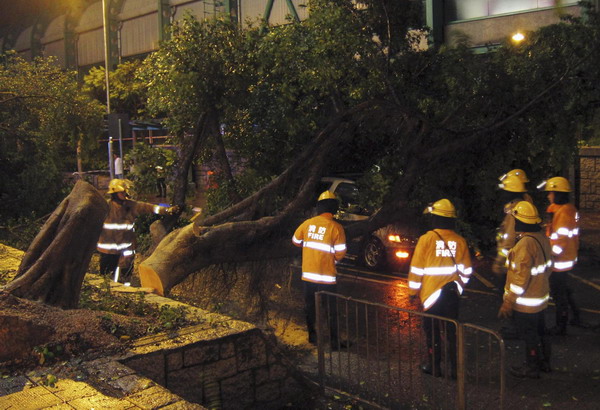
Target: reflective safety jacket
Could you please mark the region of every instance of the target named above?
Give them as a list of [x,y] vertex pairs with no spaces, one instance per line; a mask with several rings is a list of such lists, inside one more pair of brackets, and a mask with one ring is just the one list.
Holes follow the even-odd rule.
[[428,310],[439,298],[443,286],[450,282],[456,282],[460,294],[468,282],[472,273],[471,260],[466,240],[452,230],[444,229],[435,229],[421,236],[418,240],[411,263],[408,280],[411,295],[419,294],[424,310]]
[[504,266],[509,251],[514,245],[516,241],[515,222],[515,218],[511,213],[516,204],[522,200],[516,199],[504,205],[504,210],[505,216],[498,230],[497,241],[497,251],[496,264],[499,266]]
[[110,199],[108,201],[109,209],[108,214],[104,222],[102,231],[97,244],[97,250],[102,253],[109,254],[120,254],[125,257],[132,257],[136,248],[136,237],[134,229],[135,218],[140,215],[153,213],[162,215],[167,213],[168,208],[157,205],[127,199],[121,202]]
[[547,208],[547,212],[552,214],[552,221],[548,224],[546,233],[550,240],[554,262],[553,271],[567,271],[572,269],[576,265],[579,245],[579,216],[577,210],[573,204],[568,203],[562,205],[552,204]]
[[297,229],[294,234],[292,241],[296,246],[303,247],[302,256],[302,280],[315,283],[326,284],[336,284],[336,270],[335,263],[343,258],[346,252],[346,241],[344,229],[338,222],[334,221],[331,213],[325,213],[304,221]]
[[512,304],[513,310],[525,313],[537,313],[547,307],[549,296],[549,277],[552,271],[552,260],[550,243],[541,231],[534,233],[522,233],[513,249],[509,252],[508,261],[508,270],[504,293],[504,299]]

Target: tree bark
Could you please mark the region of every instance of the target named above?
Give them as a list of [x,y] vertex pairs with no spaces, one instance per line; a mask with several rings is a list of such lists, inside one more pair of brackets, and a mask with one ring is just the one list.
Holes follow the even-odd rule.
[[23,258],[15,279],[5,286],[5,290],[16,296],[63,308],[70,309],[78,306],[82,283],[108,211],[108,205],[100,193],[87,182],[78,181],[72,191],[51,215],[29,247]]
[[[246,199],[218,214],[204,219],[202,226],[191,224],[169,234],[140,266],[139,270],[142,286],[153,288],[163,296],[174,286],[182,281],[190,274],[210,265],[227,262],[242,262],[293,256],[294,248],[290,239],[296,225],[301,221],[314,198],[314,190],[330,157],[338,147],[352,137],[358,126],[368,118],[379,117],[382,109],[388,110],[392,108],[384,102],[370,102],[349,110],[332,121],[298,156],[293,164],[269,184]],[[248,208],[254,208],[257,202],[279,191],[293,180],[301,179],[297,194],[287,206],[275,216],[269,216],[254,220],[245,220]],[[384,208],[368,221],[357,225],[351,232],[358,233],[385,225],[391,214],[397,212],[404,203],[400,201],[392,201],[391,205]],[[413,118],[395,106],[399,121],[392,126],[398,127],[404,135],[414,135],[424,128],[422,122]],[[403,199],[409,188],[401,184],[397,191]]]

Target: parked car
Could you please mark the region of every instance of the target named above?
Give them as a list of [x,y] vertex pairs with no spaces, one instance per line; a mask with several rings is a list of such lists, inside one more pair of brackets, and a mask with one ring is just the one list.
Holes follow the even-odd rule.
[[[401,271],[407,271],[418,239],[418,226],[403,226],[397,223],[392,223],[376,230],[367,235],[353,238],[347,243],[348,249],[346,260],[377,270],[388,268]],[[319,193],[328,190],[335,193],[340,200],[340,209],[334,217],[344,225],[357,221],[368,219],[372,212],[359,206],[358,201],[359,191],[355,181],[346,178],[332,177],[323,177],[319,185]]]

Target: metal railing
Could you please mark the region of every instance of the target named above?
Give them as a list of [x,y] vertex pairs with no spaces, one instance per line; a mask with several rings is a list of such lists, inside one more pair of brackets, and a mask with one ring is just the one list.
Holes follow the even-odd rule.
[[[505,385],[505,352],[504,341],[496,332],[482,327],[420,312],[352,298],[328,292],[317,292],[316,297],[319,380],[321,387],[348,395],[376,407],[393,408],[428,408],[459,409],[472,408],[503,409]],[[422,325],[423,320],[433,320],[434,326],[438,324],[442,338],[437,351],[428,352],[426,338]],[[439,369],[434,364],[433,375],[423,373],[421,366],[431,353],[440,357]],[[456,356],[450,353],[454,348],[445,338],[456,330]]]

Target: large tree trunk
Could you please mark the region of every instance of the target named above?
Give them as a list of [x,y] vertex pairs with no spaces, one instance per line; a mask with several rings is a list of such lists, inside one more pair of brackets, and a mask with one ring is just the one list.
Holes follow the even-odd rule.
[[[244,262],[292,256],[294,249],[290,239],[294,229],[314,200],[314,190],[331,155],[355,133],[357,127],[367,118],[372,121],[382,109],[382,102],[372,102],[354,108],[336,118],[299,154],[292,165],[265,187],[219,214],[211,216],[202,221],[204,226],[189,225],[169,234],[140,266],[139,270],[142,286],[154,288],[162,296],[193,272],[214,264],[229,262]],[[269,216],[249,221],[257,204],[292,183],[296,183],[300,179],[300,186],[291,202],[275,216]],[[351,231],[356,234],[385,225],[391,213],[395,213],[403,204],[398,201],[391,201],[387,208],[383,209],[367,222],[358,224]],[[409,135],[418,135],[423,125],[396,107],[399,123],[391,124]],[[403,185],[398,188],[399,198],[404,198],[408,187]]]
[[65,198],[49,218],[29,247],[23,258],[15,279],[5,286],[5,290],[16,296],[64,308],[77,308],[82,283],[108,211],[108,205],[102,196],[93,186],[83,181],[78,181],[69,196]]

